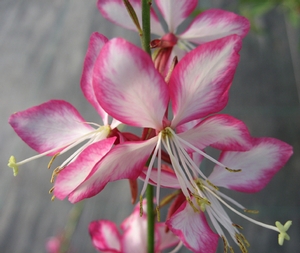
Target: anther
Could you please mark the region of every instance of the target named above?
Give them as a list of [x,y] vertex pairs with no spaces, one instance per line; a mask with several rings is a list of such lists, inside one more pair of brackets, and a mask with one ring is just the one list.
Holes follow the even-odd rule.
[[157,221],[160,222],[160,213],[159,206],[156,207]]
[[143,198],[141,194],[140,196],[140,217],[144,216],[143,215]]
[[192,208],[193,208],[194,212],[199,212],[199,211],[194,205],[192,201],[189,197],[186,197],[186,199]]
[[231,253],[234,253],[233,247],[230,246],[229,249]]
[[243,229],[243,227],[237,224],[233,223],[232,222],[232,226],[233,226],[239,229]]
[[228,251],[228,243],[224,236],[221,236],[222,240],[223,240],[224,248],[224,253],[227,253]]
[[53,183],[54,181],[55,176],[57,176],[60,170],[60,167],[58,167],[55,169],[54,170],[51,177],[50,182]]
[[244,209],[244,212],[255,214],[258,214],[260,212],[257,210]]
[[51,159],[48,164],[47,168],[50,169],[51,166],[56,157],[60,155],[60,153],[56,153]]
[[52,196],[51,199],[51,201],[54,201],[55,197],[56,196]]
[[214,188],[214,189],[218,191],[220,189],[208,180],[205,181],[210,185],[208,186],[210,186]]
[[236,169],[231,169],[227,167],[224,168],[230,172],[235,172],[233,173],[237,172],[241,172],[243,170],[239,169],[235,170]]
[[54,190],[54,186],[49,190],[49,194],[51,194]]

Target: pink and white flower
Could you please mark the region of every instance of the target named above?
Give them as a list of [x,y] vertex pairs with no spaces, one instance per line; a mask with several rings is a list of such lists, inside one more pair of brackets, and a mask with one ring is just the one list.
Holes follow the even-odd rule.
[[[197,175],[206,178],[190,157],[190,153],[196,152],[226,169],[228,167],[217,161],[202,151],[205,147],[210,146],[224,150],[246,151],[252,147],[252,141],[246,126],[240,121],[228,115],[209,115],[219,111],[225,107],[228,99],[228,93],[239,58],[238,52],[241,45],[241,38],[235,34],[227,37],[201,45],[186,55],[175,68],[168,84],[155,68],[151,59],[145,52],[121,38],[113,39],[103,47],[95,64],[93,81],[96,97],[101,105],[110,115],[124,123],[136,127],[151,128],[150,133],[155,131],[156,135],[143,141],[128,142],[115,146],[99,163],[92,174],[71,194],[69,199],[73,202],[92,196],[100,192],[105,186],[109,182],[125,178],[133,179],[138,177],[150,156],[149,170],[142,193],[144,193],[156,156],[158,157],[158,168],[161,168],[161,159],[162,147],[167,152],[184,194],[189,199],[190,193],[197,186],[193,179]],[[165,117],[170,100],[173,116],[171,122]],[[158,179],[157,197],[159,203],[159,181]],[[187,125],[194,125],[191,129]],[[197,124],[193,124],[196,120]]]
[[[101,252],[128,253],[142,253],[147,252],[147,215],[145,214],[140,218],[140,208],[138,204],[134,209],[133,213],[122,222],[121,226],[122,233],[120,233],[115,223],[105,220],[94,221],[90,223],[89,230],[92,240],[94,247]],[[179,239],[171,232],[165,232],[165,224],[161,222],[155,224],[155,253],[159,253],[163,250],[176,245],[179,244]],[[145,201],[143,201],[144,207],[145,205]]]
[[[234,13],[218,9],[213,9],[205,11],[195,17],[187,29],[178,35],[177,29],[183,21],[187,19],[198,5],[198,0],[155,0],[156,4],[167,25],[167,31],[164,30],[160,21],[153,9],[151,11],[151,32],[161,39],[156,39],[151,43],[152,47],[158,47],[162,49],[157,52],[155,60],[156,66],[162,74],[166,69],[167,71],[171,60],[176,56],[180,59],[188,52],[193,49],[198,45],[234,34],[238,35],[243,38],[248,33],[250,25],[247,19]],[[136,30],[136,28],[127,12],[124,4],[122,0],[98,0],[98,8],[101,14],[107,19],[116,24],[128,29]],[[130,2],[136,12],[138,18],[141,22],[141,0],[131,0]]]
[[[239,230],[241,227],[233,222],[226,212],[224,206],[245,219],[263,227],[279,232],[278,242],[282,246],[284,239],[289,240],[289,237],[286,232],[291,224],[289,220],[284,226],[277,222],[275,227],[255,220],[236,210],[233,205],[244,212],[252,212],[231,198],[220,191],[219,187],[247,193],[254,193],[263,189],[271,179],[285,164],[293,153],[291,146],[279,140],[272,138],[255,138],[253,141],[253,146],[250,150],[241,152],[231,151],[224,151],[220,154],[219,161],[231,167],[239,167],[241,171],[233,173],[228,172],[218,165],[215,166],[212,172],[206,180],[202,178],[194,178],[197,186],[194,190],[190,192],[191,197],[189,201],[184,198],[179,198],[181,205],[166,222],[170,230],[181,239],[185,246],[194,252],[199,253],[215,253],[217,246],[219,237],[221,237],[224,243],[224,250],[233,249],[226,237],[226,234],[241,248],[242,252],[247,252],[248,242]],[[164,187],[177,189],[181,188],[176,175],[171,169],[165,169],[161,171],[161,180],[160,184]],[[153,169],[150,176],[150,182],[155,185],[159,184],[157,181],[158,169]],[[209,219],[215,231],[214,233],[208,224],[207,219]],[[146,177],[147,169],[142,175],[143,180]]]
[[58,198],[64,198],[82,182],[88,175],[96,163],[105,155],[110,151],[117,137],[110,137],[111,131],[120,123],[114,119],[109,119],[109,115],[102,109],[95,96],[92,81],[93,67],[99,52],[108,39],[99,33],[94,33],[91,37],[87,54],[85,59],[81,84],[82,91],[86,98],[94,107],[99,114],[103,122],[103,125],[87,122],[71,104],[62,100],[52,100],[37,106],[32,107],[26,110],[15,113],[9,118],[9,122],[15,131],[23,141],[40,154],[17,163],[12,155],[7,166],[13,167],[15,176],[18,172],[18,167],[23,164],[39,157],[47,155],[53,157],[48,166],[49,168],[52,163],[54,158],[65,153],[79,144],[85,143],[74,152],[60,165],[54,171],[54,175],[59,175],[56,181],[55,194]]

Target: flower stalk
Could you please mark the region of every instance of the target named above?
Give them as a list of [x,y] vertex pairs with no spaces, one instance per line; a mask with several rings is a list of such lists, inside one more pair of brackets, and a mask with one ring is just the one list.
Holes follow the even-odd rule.
[[[155,216],[154,212],[153,195],[153,186],[149,185],[148,185],[146,190],[147,206],[147,243],[148,253],[154,253],[154,234]],[[150,10],[152,2],[151,0],[142,0],[142,38],[141,36],[142,46],[143,50],[147,52],[150,56],[151,55],[150,46],[150,40],[151,42],[150,33],[151,29],[150,24]]]

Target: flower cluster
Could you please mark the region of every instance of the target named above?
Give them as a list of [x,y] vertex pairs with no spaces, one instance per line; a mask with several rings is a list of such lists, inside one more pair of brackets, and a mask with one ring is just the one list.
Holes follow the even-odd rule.
[[[92,33],[84,63],[81,85],[83,94],[99,114],[104,124],[86,122],[76,109],[66,101],[53,100],[14,114],[10,117],[9,122],[17,134],[32,148],[40,154],[18,163],[12,155],[8,164],[17,175],[19,166],[31,160],[45,155],[52,156],[48,168],[53,164],[55,158],[84,143],[54,170],[52,180],[55,186],[51,190],[57,199],[67,198],[73,203],[95,196],[110,182],[122,179],[142,179],[143,185],[140,195],[141,203],[122,224],[123,236],[119,233],[115,224],[110,221],[96,221],[90,224],[90,232],[94,246],[102,252],[132,252],[138,247],[139,252],[146,252],[146,217],[142,216],[144,208],[142,202],[148,184],[156,185],[156,213],[159,219],[161,206],[160,188],[175,189],[176,197],[170,207],[166,223],[155,223],[156,252],[173,245],[182,243],[193,252],[214,253],[220,237],[224,242],[224,252],[235,250],[230,241],[238,245],[243,253],[247,252],[248,242],[240,232],[241,226],[232,222],[225,210],[224,206],[240,216],[263,227],[279,232],[279,245],[290,238],[286,232],[292,221],[283,225],[278,222],[273,226],[256,221],[237,210],[252,212],[222,192],[221,188],[250,193],[260,191],[285,164],[292,154],[292,146],[273,138],[255,138],[251,136],[245,124],[232,116],[218,113],[227,105],[229,91],[237,66],[243,38],[249,30],[249,23],[245,18],[222,10],[207,10],[196,16],[188,28],[181,34],[177,34],[177,28],[195,9],[198,1],[156,0],[157,7],[166,21],[168,32],[164,31],[154,10],[150,11],[152,32],[160,37],[149,44],[156,50],[152,59],[146,52],[122,38],[107,39],[103,34]],[[128,8],[134,20],[141,20],[141,4],[139,0],[124,1],[120,0],[98,0],[98,7],[102,15],[111,21],[126,28],[139,30],[127,13]],[[120,124],[141,128],[143,132],[141,136],[120,130]],[[201,169],[205,158],[215,165],[210,175],[205,175]],[[217,159],[204,151],[208,146],[221,151]],[[167,234],[164,226],[170,230]]]

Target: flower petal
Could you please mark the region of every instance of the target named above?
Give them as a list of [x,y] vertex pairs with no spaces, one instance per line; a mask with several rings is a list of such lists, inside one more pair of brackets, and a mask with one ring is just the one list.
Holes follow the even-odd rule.
[[222,10],[216,9],[211,9],[201,13],[197,16],[186,30],[185,32],[178,36],[180,39],[184,39],[192,42],[197,44],[201,44],[234,34],[236,34],[243,38],[248,32],[250,27],[250,23],[245,17],[237,15],[234,13]]
[[63,199],[67,196],[81,184],[87,177],[91,172],[94,167],[111,149],[117,137],[113,137],[111,138],[105,139],[92,144],[85,148],[76,159],[76,160],[61,170],[57,176],[55,181],[54,190],[54,195],[59,199]]
[[159,245],[157,245],[156,245],[158,253],[170,247],[172,247],[176,245],[180,242],[179,238],[176,236],[171,232],[170,231],[166,232],[166,227],[165,223],[160,222],[155,224],[155,230],[157,231],[159,239],[156,243],[157,244],[158,244],[159,241]]
[[193,252],[198,253],[215,253],[218,244],[218,240],[219,236],[212,231],[207,222],[204,213],[202,212],[199,213],[194,211],[190,205],[185,201],[177,211],[166,223],[172,232],[179,237],[185,246]]
[[[160,179],[160,186],[163,187],[176,189],[180,189],[180,186],[177,178],[175,173],[170,169],[172,168],[167,169],[163,169],[168,166],[162,166],[161,174]],[[150,178],[149,183],[153,185],[157,185],[158,172],[157,168],[152,168],[150,175]],[[140,179],[145,180],[147,171],[148,169],[149,168],[145,167],[140,176]]]
[[[97,5],[100,12],[103,16],[105,18],[119,26],[135,31],[137,31],[137,29],[129,15],[123,2],[123,0],[98,0]],[[152,8],[150,13],[151,17],[151,32],[158,35],[162,36],[164,33],[163,29],[157,16]],[[139,21],[141,25],[141,16],[141,0],[130,0],[130,3],[135,11]]]
[[283,167],[293,153],[291,146],[279,140],[272,138],[258,138],[254,140],[253,148],[251,150],[244,152],[223,152],[220,157],[220,162],[224,164],[231,169],[241,169],[240,172],[233,173],[229,172],[223,168],[216,166],[209,177],[209,179],[214,185],[228,188],[234,190],[244,192],[253,193],[262,190],[276,173]]
[[97,221],[94,221],[90,223],[89,227],[89,231],[92,241],[94,247],[98,250],[102,252],[117,253],[122,253],[120,241],[121,241],[120,235],[117,228],[116,224],[110,221],[106,220],[101,220]]
[[169,84],[170,94],[174,116],[171,127],[175,127],[186,122],[196,119],[202,118],[219,111],[224,108],[228,100],[228,90],[231,84],[239,59],[238,51],[241,49],[241,39],[238,35],[234,35],[201,45],[184,56],[175,68],[171,76]]
[[147,218],[144,214],[141,218],[139,214],[139,209],[138,212],[134,211],[128,218],[124,220],[121,226],[122,229],[126,228],[124,231],[122,238],[121,245],[122,243],[122,253],[147,253]]
[[154,67],[153,63],[149,55],[134,45],[121,38],[117,38],[109,41],[103,48],[100,53],[96,63],[93,82],[97,99],[102,106],[111,116],[124,123],[132,126],[147,127],[158,129],[162,128],[162,120],[166,110],[169,97],[168,94],[168,88],[162,77]]
[[77,110],[68,102],[61,100],[51,100],[47,102],[37,106],[32,107],[26,110],[15,113],[10,116],[9,122],[15,131],[25,143],[38,152],[41,153],[57,148],[54,152],[49,153],[48,155],[52,155],[58,152],[79,138],[95,130],[85,122]]
[[252,139],[249,132],[247,126],[243,122],[232,117],[224,114],[220,114],[209,117],[202,121],[197,125],[193,128],[185,132],[178,134],[181,138],[200,149],[203,149],[209,145],[217,149],[223,150],[238,151],[244,151],[249,150],[252,146]]
[[195,0],[184,0],[186,1],[178,0],[156,0],[156,3],[166,22],[167,23],[169,32],[174,33],[176,32],[176,28],[189,16],[196,7],[199,1]]
[[92,83],[93,73],[95,62],[101,49],[108,40],[105,36],[96,32],[91,35],[87,52],[85,58],[84,62],[82,75],[81,80],[81,88],[85,97],[93,106],[102,118],[103,120],[104,125],[108,125],[108,116],[107,114],[102,108],[99,104],[95,96],[93,85]]
[[69,196],[69,200],[73,203],[77,202],[85,198],[91,197],[97,194],[105,187],[108,182],[110,182],[122,179],[136,179],[140,174],[146,162],[154,148],[158,138],[153,138],[146,141],[136,142],[128,142],[121,144],[117,145],[96,165],[91,173],[86,180],[73,191]]

